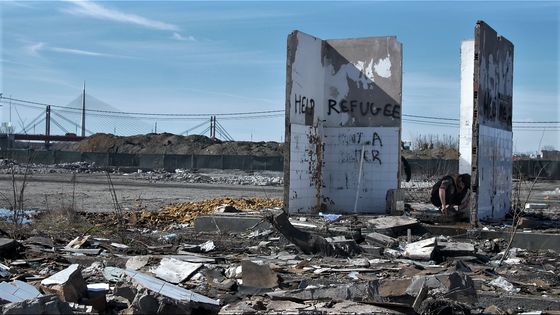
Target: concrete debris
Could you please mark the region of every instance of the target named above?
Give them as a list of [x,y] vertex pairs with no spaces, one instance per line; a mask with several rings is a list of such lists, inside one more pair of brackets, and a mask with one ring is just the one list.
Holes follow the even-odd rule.
[[423,260],[427,261],[431,259],[437,244],[437,240],[436,236],[431,238],[427,239],[408,244],[404,247],[404,256],[413,259]]
[[61,301],[56,295],[47,295],[12,303],[5,304],[1,306],[1,310],[2,314],[51,314],[55,315],[60,314],[74,314],[73,310],[68,303]]
[[171,284],[136,271],[123,270],[124,273],[139,285],[149,290],[175,300],[186,302],[191,302],[210,305],[219,305],[218,301]]
[[319,235],[317,235],[295,228],[290,222],[286,213],[280,210],[270,210],[266,215],[267,218],[272,225],[285,237],[299,248],[306,254],[320,254],[325,256],[346,257],[361,253],[360,247],[352,240],[333,240],[330,242]]
[[20,302],[28,299],[32,299],[43,295],[35,287],[19,280],[15,280],[11,282],[4,282],[0,283],[0,300],[12,303],[13,302]]
[[133,270],[138,270],[142,268],[147,265],[150,259],[150,256],[145,255],[143,256],[134,256],[129,258],[126,263],[126,269]]
[[370,243],[380,245],[386,247],[392,247],[396,244],[398,243],[397,239],[391,237],[377,232],[373,232],[366,235],[366,241]]
[[278,276],[276,272],[272,271],[268,264],[260,264],[253,262],[249,260],[243,260],[241,265],[242,271],[242,275],[243,285],[248,287],[259,288],[265,288],[263,289],[273,288],[278,286]]
[[41,288],[46,292],[57,295],[62,300],[68,302],[78,302],[80,298],[87,293],[87,286],[82,276],[79,264],[73,264],[67,268],[41,281]]
[[413,227],[419,224],[418,220],[410,217],[402,216],[383,216],[385,217],[380,217],[373,219],[368,220],[368,224],[375,230],[377,231],[396,232],[408,229]]
[[[13,248],[0,265],[0,276],[11,280],[0,283],[0,300],[10,313],[41,312],[48,308],[50,313],[157,314],[203,313],[208,314],[416,314],[478,314],[506,312],[549,312],[560,308],[560,261],[556,249],[534,250],[521,248],[539,241],[552,243],[554,234],[548,232],[526,242],[524,234],[535,235],[535,233],[519,233],[512,249],[500,231],[510,228],[502,225],[488,225],[486,229],[464,229],[460,225],[449,226],[421,224],[407,218],[403,228],[403,219],[388,220],[374,228],[369,220],[351,216],[342,216],[333,222],[316,215],[290,218],[279,209],[259,210],[205,215],[205,226],[156,224],[152,227],[128,225],[113,236],[113,217],[89,214],[96,226],[83,237],[68,236],[68,232],[47,236],[22,237],[22,246]],[[111,226],[110,233],[96,233],[104,226]],[[56,294],[45,297],[40,294]]]
[[509,293],[519,292],[521,288],[515,288],[513,284],[507,281],[504,277],[500,276],[490,282],[489,284],[495,287],[500,288],[505,291]]
[[159,278],[175,284],[180,283],[184,281],[200,268],[203,266],[199,263],[191,263],[183,261],[173,258],[163,258],[157,268],[153,271],[155,275]]

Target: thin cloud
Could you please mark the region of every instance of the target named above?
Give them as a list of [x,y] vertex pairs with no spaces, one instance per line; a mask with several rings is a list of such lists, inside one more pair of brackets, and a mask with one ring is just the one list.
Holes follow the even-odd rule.
[[80,55],[82,56],[105,57],[121,57],[126,58],[126,56],[121,56],[110,54],[92,51],[78,49],[59,47],[52,47],[43,42],[39,42],[37,43],[31,44],[25,47],[25,48],[29,55],[36,57],[41,57],[40,51],[48,51],[66,54]]
[[75,15],[88,16],[94,18],[124,23],[132,24],[156,30],[179,31],[179,27],[175,25],[164,22],[151,19],[141,16],[127,13],[114,9],[108,8],[90,1],[66,0],[74,5],[72,8],[63,9],[66,12]]
[[48,49],[51,51],[72,54],[88,56],[103,56],[107,57],[114,56],[109,54],[101,53],[90,51],[75,49],[57,47],[53,47]]
[[177,32],[173,32],[172,37],[173,39],[181,41],[195,41],[196,39],[192,36],[188,36],[186,37]]
[[28,53],[29,54],[33,56],[37,56],[41,55],[39,53],[46,45],[46,44],[42,42],[40,42],[26,46],[26,50]]

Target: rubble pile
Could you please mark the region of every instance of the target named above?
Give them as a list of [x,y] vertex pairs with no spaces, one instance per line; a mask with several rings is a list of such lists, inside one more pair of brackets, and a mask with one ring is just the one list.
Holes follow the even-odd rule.
[[126,211],[120,214],[112,213],[82,213],[86,218],[96,224],[103,224],[109,221],[111,225],[116,225],[120,217],[129,228],[147,228],[169,230],[181,225],[188,225],[197,217],[201,215],[217,212],[246,212],[254,210],[269,208],[277,208],[283,206],[283,201],[278,198],[257,198],[240,198],[236,199],[228,198],[216,198],[198,201],[183,202],[166,205],[155,211],[150,211],[143,209],[136,211]]
[[92,135],[81,141],[76,143],[57,143],[55,146],[56,150],[86,152],[120,153],[135,154],[177,154],[230,155],[276,156],[282,156],[283,144],[271,141],[267,142],[231,141],[223,141],[200,135],[193,135],[185,136],[166,133],[129,136],[117,136],[110,134],[103,134],[101,133]]
[[247,175],[232,171],[227,174],[216,172],[212,174],[206,174],[195,171],[183,169],[176,169],[175,172],[167,172],[163,170],[150,171],[144,172],[140,171],[126,175],[135,179],[146,180],[153,182],[165,181],[193,183],[206,183],[234,185],[272,186],[279,186],[283,185],[283,178],[282,174],[278,172],[264,171],[256,172]]
[[[409,217],[361,217],[323,214],[319,216],[289,217],[279,209],[270,209],[281,205],[279,200],[253,199],[227,199],[211,199],[202,203],[186,203],[170,205],[143,223],[136,222],[142,229],[129,228],[110,235],[96,235],[91,229],[68,240],[64,235],[44,237],[38,229],[18,241],[8,238],[0,239],[0,301],[3,313],[32,314],[38,313],[61,314],[318,314],[518,314],[526,312],[533,314],[554,314],[560,307],[560,257],[555,250],[531,250],[509,246],[506,238],[485,239],[464,234],[453,237],[430,233],[429,226]],[[207,232],[201,222],[208,217],[229,222],[217,233]],[[181,222],[188,219],[189,225],[175,225],[173,233],[157,234],[156,225],[165,222]],[[243,232],[234,232],[240,221],[252,218]],[[97,216],[106,220],[105,227],[113,223],[114,218]],[[240,213],[238,209],[255,209]]]
[[276,198],[267,199],[263,198],[244,198],[240,199],[220,198],[206,200],[171,204],[164,207],[158,211],[142,211],[137,222],[143,226],[159,226],[177,223],[191,223],[197,216],[214,212],[216,208],[229,206],[237,211],[241,211],[254,210],[268,208],[282,207],[283,201]]
[[[235,185],[272,186],[282,186],[284,182],[282,173],[270,171],[248,171],[228,170],[227,172],[219,170],[208,170],[204,173],[197,170],[177,169],[171,172],[162,169],[150,171],[136,170],[133,172],[118,169],[111,171],[112,175],[116,177],[121,176],[138,180],[147,181],[152,183],[159,182],[170,182],[193,183],[212,184]],[[27,173],[32,175],[53,174],[103,174],[107,170],[97,167],[95,163],[83,162],[64,163],[51,165],[18,163],[15,161],[7,159],[0,159],[0,174],[13,174],[22,175]]]

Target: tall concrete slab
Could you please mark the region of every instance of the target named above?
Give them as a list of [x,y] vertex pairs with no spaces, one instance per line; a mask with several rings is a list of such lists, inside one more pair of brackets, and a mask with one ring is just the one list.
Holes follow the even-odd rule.
[[386,208],[386,198],[387,190],[399,188],[399,178],[402,82],[402,45],[393,37],[376,37],[352,39],[323,40],[295,30],[288,37],[286,100],[285,190],[285,203],[290,213],[315,213],[321,211],[344,213],[384,213]]
[[464,40],[461,45],[461,84],[460,107],[460,126],[459,149],[460,153],[459,160],[459,171],[461,174],[466,173],[470,174],[472,170],[472,135],[473,121],[474,99],[473,94],[474,66],[474,40]]
[[[471,222],[475,223],[479,220],[499,220],[504,218],[511,206],[512,176],[512,112],[513,68],[513,44],[482,21],[478,21],[475,28],[475,42],[464,42],[462,46],[462,64],[461,135],[460,152],[462,157],[460,163],[460,171],[468,173],[469,164],[472,177]],[[472,63],[472,80],[467,79],[470,75]],[[467,128],[470,123],[473,129]],[[470,147],[468,143],[469,137],[471,141]]]

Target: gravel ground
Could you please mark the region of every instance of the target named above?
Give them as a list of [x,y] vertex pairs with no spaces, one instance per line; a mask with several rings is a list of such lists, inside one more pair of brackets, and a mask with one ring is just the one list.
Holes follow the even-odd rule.
[[[258,171],[251,172],[236,170],[202,170],[194,171],[177,169],[173,172],[158,171],[125,173],[120,172],[110,173],[121,206],[130,209],[158,210],[161,206],[171,203],[207,199],[217,197],[248,197],[283,198],[283,176],[282,172]],[[94,165],[82,162],[46,166],[42,165],[32,165],[28,168],[8,160],[0,160],[0,207],[9,208],[8,199],[13,199],[11,173],[13,168],[19,186],[22,181],[23,175],[26,171],[30,174],[24,195],[25,208],[43,210],[63,207],[73,207],[78,210],[97,212],[102,211],[114,211],[106,173]],[[549,205],[549,211],[560,211],[560,181],[538,181],[534,184],[530,182],[523,182],[521,186],[521,202],[528,200],[533,203],[545,203]],[[403,184],[405,202],[429,202],[429,193],[434,180],[414,180]],[[515,181],[512,186],[518,186]]]

